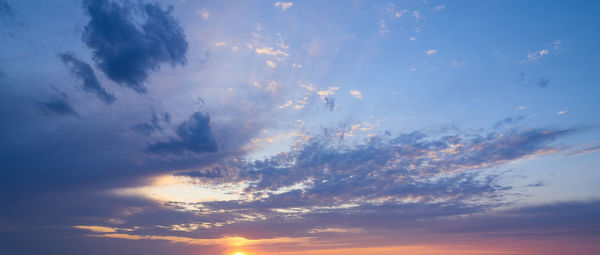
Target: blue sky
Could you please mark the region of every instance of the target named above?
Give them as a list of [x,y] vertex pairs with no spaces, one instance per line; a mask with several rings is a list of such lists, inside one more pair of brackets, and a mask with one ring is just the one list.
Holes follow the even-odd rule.
[[[64,1],[0,1],[0,153],[0,203],[0,252],[15,254],[108,254],[136,251],[153,254],[364,254],[412,253],[423,254],[485,252],[492,254],[515,254],[500,243],[518,247],[517,254],[591,254],[598,248],[600,157],[598,57],[600,4],[592,1],[465,1],[457,2],[435,1],[128,1],[106,0]],[[562,247],[556,238],[573,242]]]

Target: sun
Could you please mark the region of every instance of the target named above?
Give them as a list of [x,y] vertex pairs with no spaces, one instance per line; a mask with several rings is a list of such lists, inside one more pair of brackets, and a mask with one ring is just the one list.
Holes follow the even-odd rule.
[[233,254],[235,255],[246,255],[242,252],[237,252],[235,253]]

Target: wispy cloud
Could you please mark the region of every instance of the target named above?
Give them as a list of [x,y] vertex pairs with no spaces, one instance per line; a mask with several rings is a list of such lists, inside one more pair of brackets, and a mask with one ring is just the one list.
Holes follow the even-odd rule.
[[293,2],[275,2],[274,6],[281,9],[283,11],[285,11],[293,6]]

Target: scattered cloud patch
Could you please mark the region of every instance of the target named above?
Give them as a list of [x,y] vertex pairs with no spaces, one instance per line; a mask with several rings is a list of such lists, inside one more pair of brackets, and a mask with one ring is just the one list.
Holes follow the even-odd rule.
[[263,54],[273,56],[285,56],[285,57],[289,56],[286,52],[279,50],[274,50],[273,48],[269,47],[266,47],[262,48],[256,48],[255,51],[258,54]]
[[277,64],[275,62],[268,60],[265,62],[269,67],[273,68],[277,67]]
[[438,5],[434,7],[433,10],[434,11],[441,11],[445,9],[447,7],[444,5]]
[[91,66],[83,61],[79,59],[71,53],[62,53],[58,55],[58,56],[63,63],[67,65],[70,69],[71,74],[83,80],[82,86],[85,91],[95,94],[100,100],[108,104],[112,103],[117,99],[114,95],[108,92],[102,87],[95,74]]
[[358,90],[350,90],[350,92],[349,93],[354,97],[358,99],[362,99],[363,97],[362,98],[362,93]]
[[293,2],[275,2],[274,6],[281,9],[283,11],[285,11],[293,6]]
[[566,111],[562,110],[564,111],[559,111],[555,114],[559,115],[563,115],[566,114]]
[[210,19],[210,13],[209,11],[205,9],[202,9],[198,11],[198,13],[201,17],[202,19],[207,20],[209,17]]
[[[107,0],[89,0],[84,2],[84,6],[90,19],[84,30],[82,40],[93,52],[94,60],[97,66],[112,80],[120,85],[124,85],[140,93],[146,93],[146,88],[143,83],[147,80],[150,71],[158,70],[163,63],[168,63],[173,66],[185,64],[188,45],[183,30],[172,15],[172,6],[164,10],[158,3],[146,3],[132,2],[128,4],[121,4]],[[143,23],[138,25],[138,20],[143,20]],[[140,15],[134,16],[137,12]]]
[[213,45],[216,47],[222,47],[227,46],[227,43],[225,42],[217,42]]
[[437,53],[437,50],[433,49],[426,51],[426,54],[429,56],[431,56]]
[[537,81],[536,85],[541,88],[545,88],[549,87],[550,83],[550,80],[548,78],[544,77]]

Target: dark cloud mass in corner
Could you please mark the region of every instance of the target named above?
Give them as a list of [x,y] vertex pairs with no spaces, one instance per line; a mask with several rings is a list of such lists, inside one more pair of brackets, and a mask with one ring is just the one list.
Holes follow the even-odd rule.
[[210,119],[208,115],[205,115],[199,112],[195,112],[189,119],[178,126],[176,132],[176,137],[171,137],[168,141],[155,143],[148,146],[146,150],[153,153],[179,154],[188,151],[196,153],[209,152],[216,152],[218,149],[216,140],[212,133],[210,125]]
[[36,105],[42,112],[46,114],[66,116],[71,115],[71,116],[80,117],[79,115],[70,104],[68,100],[68,96],[64,93],[61,94],[52,98],[48,100],[40,101],[36,101]]
[[114,95],[108,92],[102,87],[90,65],[79,59],[71,53],[62,53],[58,55],[62,62],[69,66],[72,74],[82,79],[83,81],[83,87],[85,91],[90,92],[96,94],[99,99],[108,104],[112,103],[117,99]]
[[13,16],[13,10],[12,8],[7,2],[0,0],[0,17],[9,17]]
[[[159,69],[161,64],[168,63],[174,66],[178,64],[182,65],[186,64],[186,54],[188,46],[183,30],[172,16],[172,6],[164,10],[156,3],[139,4],[140,6],[127,2],[121,3],[105,0],[86,0],[84,6],[91,19],[84,29],[82,39],[87,46],[93,50],[94,60],[99,68],[112,80],[128,87],[139,93],[146,93],[146,88],[143,83],[147,80],[150,71]],[[144,21],[143,25],[135,22],[141,18],[134,14],[139,14]]]

